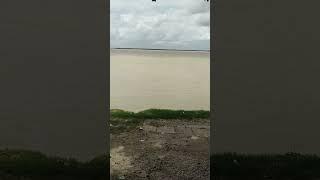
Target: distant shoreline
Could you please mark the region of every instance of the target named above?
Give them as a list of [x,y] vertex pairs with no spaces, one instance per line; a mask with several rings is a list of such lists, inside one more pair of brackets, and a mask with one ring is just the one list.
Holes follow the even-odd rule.
[[111,48],[109,49],[120,50],[143,50],[158,51],[182,51],[197,52],[210,52],[210,50],[190,50],[174,49],[161,49],[145,48]]

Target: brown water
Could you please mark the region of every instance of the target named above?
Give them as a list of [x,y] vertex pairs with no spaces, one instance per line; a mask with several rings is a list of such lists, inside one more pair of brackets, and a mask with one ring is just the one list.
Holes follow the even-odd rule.
[[201,51],[189,52],[184,51],[146,50],[127,50],[111,49],[111,67],[110,71],[111,91],[111,109],[123,109],[133,111],[138,111],[151,108],[172,109],[197,110],[209,110],[210,106],[210,53]]

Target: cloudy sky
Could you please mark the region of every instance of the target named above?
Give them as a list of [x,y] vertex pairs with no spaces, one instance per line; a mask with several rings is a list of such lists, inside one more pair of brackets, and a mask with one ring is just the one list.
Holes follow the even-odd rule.
[[110,33],[111,43],[111,48],[150,48],[181,49],[210,50],[210,3],[203,0],[157,0],[157,2],[152,2],[152,0],[110,0],[111,8],[111,29]]

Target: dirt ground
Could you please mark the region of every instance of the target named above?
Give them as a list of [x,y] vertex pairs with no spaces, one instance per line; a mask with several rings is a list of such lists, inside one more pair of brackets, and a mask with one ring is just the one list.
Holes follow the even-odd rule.
[[111,134],[111,168],[110,172],[113,179],[146,180],[182,180],[186,179],[191,180],[205,180],[209,179],[209,129],[210,125],[208,119],[199,119],[197,120],[146,120],[143,125],[128,132],[124,132],[119,134]]

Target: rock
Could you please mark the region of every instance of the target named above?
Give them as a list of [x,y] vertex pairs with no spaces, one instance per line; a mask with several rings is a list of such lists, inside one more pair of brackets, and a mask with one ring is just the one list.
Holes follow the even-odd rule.
[[200,138],[196,136],[192,136],[191,138],[192,140],[196,140]]
[[147,177],[147,175],[146,171],[143,170],[138,173],[137,174],[138,177],[145,178]]
[[190,137],[194,134],[193,133],[191,129],[191,128],[184,126],[178,126],[175,128],[177,133],[182,134],[185,136]]
[[157,130],[157,128],[153,126],[148,125],[144,125],[144,130],[147,131],[156,132]]
[[125,176],[119,176],[119,180],[124,180],[125,178]]
[[162,144],[160,142],[156,142],[154,145],[154,147],[161,148],[162,148]]
[[209,137],[209,131],[205,129],[193,128],[192,129],[192,130],[196,136],[203,137]]
[[163,126],[165,127],[159,127],[157,128],[157,132],[166,134],[170,134],[175,133],[174,127],[169,127]]

